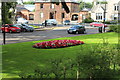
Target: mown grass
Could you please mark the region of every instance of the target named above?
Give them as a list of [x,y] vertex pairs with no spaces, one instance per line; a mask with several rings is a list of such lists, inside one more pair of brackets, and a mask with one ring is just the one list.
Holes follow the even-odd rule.
[[[75,58],[78,52],[83,48],[87,50],[88,48],[97,44],[98,43],[104,43],[102,42],[106,41],[112,45],[114,44],[118,44],[118,34],[113,32],[112,33],[108,33],[96,34],[87,35],[71,37],[60,38],[54,39],[44,40],[28,42],[19,43],[3,45],[2,48],[3,66],[2,73],[3,71],[3,77],[6,78],[12,78],[19,77],[19,74],[24,72],[28,74],[34,72],[35,69],[40,67],[41,66],[45,66],[43,67],[50,66],[46,64],[49,62],[47,61],[51,59],[66,58]],[[63,39],[80,40],[85,42],[85,44],[76,46],[68,47],[64,48],[48,49],[40,49],[32,48],[33,44],[44,41],[57,40],[61,40]],[[84,55],[84,52],[83,53]]]

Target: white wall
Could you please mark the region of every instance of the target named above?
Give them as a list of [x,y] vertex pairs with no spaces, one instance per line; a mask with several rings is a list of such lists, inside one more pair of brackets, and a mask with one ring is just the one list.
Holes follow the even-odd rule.
[[[108,6],[107,13],[107,18],[108,20],[112,20],[112,18],[113,20],[112,15],[117,14],[118,14],[118,11],[115,11],[114,8],[114,4],[118,4],[118,3],[120,0],[116,0],[112,1],[114,0],[110,0],[108,1],[108,5],[107,8]],[[119,7],[120,7],[120,6],[119,5]]]

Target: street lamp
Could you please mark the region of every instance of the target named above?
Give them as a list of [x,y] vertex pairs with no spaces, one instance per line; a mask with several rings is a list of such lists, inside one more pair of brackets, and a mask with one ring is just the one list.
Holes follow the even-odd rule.
[[102,0],[105,2],[104,5],[105,3],[104,9],[103,20],[104,25],[103,26],[103,32],[105,32],[105,26],[106,16],[106,0]]
[[104,12],[103,23],[105,24],[106,17],[106,0],[102,0],[105,2],[104,5],[105,3]]

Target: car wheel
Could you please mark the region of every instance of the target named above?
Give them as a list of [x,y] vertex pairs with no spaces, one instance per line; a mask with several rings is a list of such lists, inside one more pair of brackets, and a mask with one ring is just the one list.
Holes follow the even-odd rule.
[[86,29],[83,34],[86,34],[86,32],[87,34]]
[[12,30],[10,30],[9,33],[12,33]]
[[33,32],[33,30],[30,30],[30,32]]
[[6,31],[1,31],[3,33]]
[[95,27],[93,24],[92,27]]
[[79,34],[81,34],[80,30],[78,33]]
[[23,32],[27,32],[27,30],[25,29],[23,29]]
[[55,26],[56,26],[56,24],[52,24]]
[[73,34],[77,34],[79,32],[73,32]]
[[68,34],[72,34],[69,32],[68,30]]

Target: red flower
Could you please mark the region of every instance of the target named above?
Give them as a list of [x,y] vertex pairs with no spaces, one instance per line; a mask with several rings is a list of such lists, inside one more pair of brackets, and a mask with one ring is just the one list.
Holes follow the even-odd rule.
[[37,43],[32,46],[35,48],[58,48],[62,47],[73,46],[83,44],[85,43],[83,41],[75,40],[54,40],[52,41],[48,41]]

